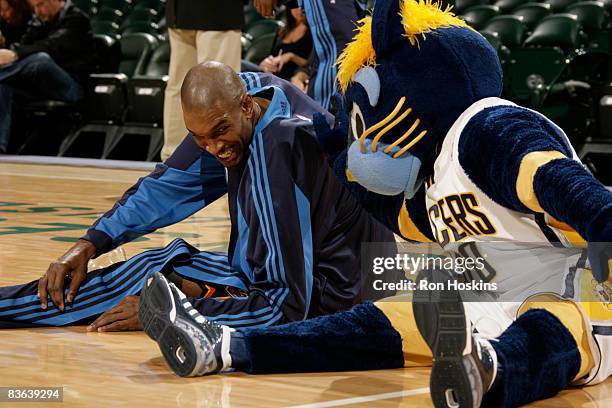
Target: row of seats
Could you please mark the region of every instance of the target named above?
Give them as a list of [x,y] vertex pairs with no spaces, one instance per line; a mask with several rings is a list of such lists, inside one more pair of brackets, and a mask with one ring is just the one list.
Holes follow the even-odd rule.
[[[77,4],[81,4],[83,8],[89,12],[92,17],[92,26],[94,34],[119,38],[122,34],[139,33],[146,33],[157,37],[162,41],[167,40],[166,20],[164,16],[165,2],[158,0],[137,0],[133,3],[129,0],[77,0]],[[264,19],[251,4],[244,6],[245,25],[241,39],[243,58],[257,64],[270,53],[277,34],[284,25],[285,8],[281,7],[274,20]]]
[[[586,5],[595,5],[600,12],[602,3],[590,1],[573,4],[567,9],[577,14],[553,14],[549,6],[543,6],[548,13],[536,22],[519,15],[496,15],[478,27],[473,23],[498,51],[504,69],[505,85],[504,96],[536,109],[544,108],[555,88],[571,79],[589,83],[602,82],[601,76],[609,75],[605,68],[610,59],[603,50],[610,50],[609,29],[600,17],[596,18],[594,27],[589,25],[589,19],[576,12]],[[86,126],[64,142],[60,154],[71,155],[75,152],[80,133],[91,131],[101,132],[103,139],[101,157],[116,158],[117,142],[126,131],[135,132],[139,129],[153,136],[148,146],[161,146],[161,134],[164,90],[169,58],[169,44],[155,35],[127,33],[119,36],[96,34],[97,54],[101,56],[99,74],[92,75],[85,111]],[[266,20],[254,15],[253,6],[245,6],[245,31],[243,35],[243,58],[256,63],[269,54],[276,34],[282,25],[280,21]],[[154,157],[155,148],[151,147],[147,152],[147,158]],[[526,3],[517,6],[514,10],[531,6]],[[138,0],[130,10],[136,10]],[[608,33],[607,43],[603,36]],[[486,6],[481,4],[472,7]]]
[[[491,5],[497,7],[501,12],[506,14],[511,12],[521,6],[535,0],[456,0],[454,9],[452,10],[458,15],[462,15],[471,8],[484,5]],[[552,12],[556,13],[563,12],[568,6],[581,0],[540,0],[539,3],[548,4]],[[612,9],[612,0],[601,0],[607,10]]]
[[612,102],[612,23],[610,17],[612,10],[612,0],[585,1],[575,0],[456,0],[455,12],[486,38],[498,52],[504,75],[504,97],[541,112],[550,118],[566,132],[587,167],[603,181],[612,183],[612,177],[606,175],[611,166],[607,164],[612,147]]
[[[459,16],[478,30],[482,29],[493,18],[500,15],[511,15],[519,18],[528,31],[532,31],[541,20],[556,12],[552,8],[550,4],[544,3],[529,2],[521,5],[510,11],[503,11],[500,7],[493,5],[483,5],[471,7]],[[593,32],[602,30],[608,28],[610,23],[609,15],[603,3],[599,1],[580,1],[569,6],[561,12],[575,15],[584,29],[588,32]]]
[[82,10],[91,16],[95,16],[102,9],[113,9],[125,14],[134,9],[151,9],[156,11],[162,16],[166,5],[166,0],[85,0],[73,0],[73,3]]
[[101,34],[113,36],[120,34],[127,34],[131,33],[142,32],[157,36],[163,39],[166,33],[165,8],[165,2],[157,0],[138,0],[134,3],[129,0],[99,0],[99,3],[92,3],[91,0],[80,0],[76,4],[85,10],[91,17],[92,27],[94,34]]
[[[103,40],[107,47],[98,49],[101,55],[111,59],[113,55],[119,53],[120,57],[115,69],[110,72],[91,74],[85,100],[84,113],[87,123],[64,140],[59,150],[59,156],[97,157],[110,159],[155,160],[163,144],[163,103],[169,65],[170,51],[169,43],[147,33],[130,33],[122,35],[116,42],[113,37],[96,35],[96,40]],[[136,149],[140,150],[140,154],[135,154]]]
[[[524,3],[514,8],[512,14],[496,15],[500,8],[496,6],[486,5],[473,6],[463,17],[470,24],[484,35],[497,51],[504,71],[505,89],[506,96],[523,102],[527,101],[533,107],[539,108],[547,91],[559,81],[572,79],[588,83],[612,81],[609,68],[612,51],[610,21],[603,3],[598,1],[584,1],[571,4],[561,13],[552,13],[550,5],[541,3]],[[479,14],[483,10],[492,12]]]
[[[91,75],[84,102],[76,106],[50,101],[34,108],[35,112],[28,116],[37,120],[55,114],[61,117],[68,114],[79,127],[72,130],[59,147],[59,156],[94,157],[112,159],[157,160],[163,143],[163,103],[169,65],[170,49],[166,35],[154,30],[143,30],[131,32],[137,18],[132,16],[142,16],[141,10],[148,10],[144,15],[156,15],[151,10],[162,12],[165,5],[157,0],[137,0],[133,2],[125,0],[77,0],[82,8],[91,13],[95,31],[95,53],[97,61],[96,73]],[[243,57],[256,64],[270,53],[274,39],[284,22],[278,20],[268,20],[261,18],[251,18],[242,35]],[[123,20],[104,21],[108,17],[105,10],[116,10],[111,16],[123,13]],[[99,30],[103,22],[111,23],[114,30]],[[253,10],[252,6],[245,6],[245,12]]]

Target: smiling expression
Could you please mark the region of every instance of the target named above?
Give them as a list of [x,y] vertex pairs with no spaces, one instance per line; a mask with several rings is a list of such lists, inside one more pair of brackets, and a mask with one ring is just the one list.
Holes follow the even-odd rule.
[[243,161],[252,137],[253,129],[253,112],[254,103],[251,96],[243,94],[239,100],[229,104],[217,103],[205,111],[196,109],[185,109],[184,114],[185,124],[199,146],[211,154],[226,167],[234,167]]

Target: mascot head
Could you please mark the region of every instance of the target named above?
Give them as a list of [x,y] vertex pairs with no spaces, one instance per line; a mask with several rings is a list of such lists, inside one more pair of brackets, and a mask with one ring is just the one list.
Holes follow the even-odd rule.
[[338,79],[350,117],[351,144],[348,154],[348,168],[357,181],[369,190],[382,194],[395,195],[404,192],[408,198],[412,197],[421,183],[431,172],[438,148],[451,126],[466,108],[482,98],[499,96],[502,88],[501,67],[496,52],[484,38],[446,8],[430,0],[377,0],[372,17],[361,21],[357,34],[339,58]]

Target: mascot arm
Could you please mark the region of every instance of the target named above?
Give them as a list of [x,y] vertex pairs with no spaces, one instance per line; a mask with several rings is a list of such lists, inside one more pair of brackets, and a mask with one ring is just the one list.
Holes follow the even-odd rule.
[[529,213],[546,213],[558,220],[568,224],[588,241],[612,241],[612,194],[577,161],[571,159],[572,151],[568,141],[555,125],[543,116],[529,110],[515,106],[499,106],[483,110],[472,118],[465,128],[459,143],[459,162],[468,175],[483,192],[500,204],[517,211]]

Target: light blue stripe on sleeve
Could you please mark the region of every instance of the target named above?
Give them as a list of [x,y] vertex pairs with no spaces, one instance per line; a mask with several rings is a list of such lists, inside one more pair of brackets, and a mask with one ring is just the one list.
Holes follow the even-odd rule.
[[306,288],[306,306],[304,316],[305,320],[307,317],[311,300],[313,283],[313,249],[311,223],[310,212],[310,206],[309,201],[297,185],[294,185],[295,198],[297,204],[299,219],[301,234],[303,255],[304,259],[304,268]]

